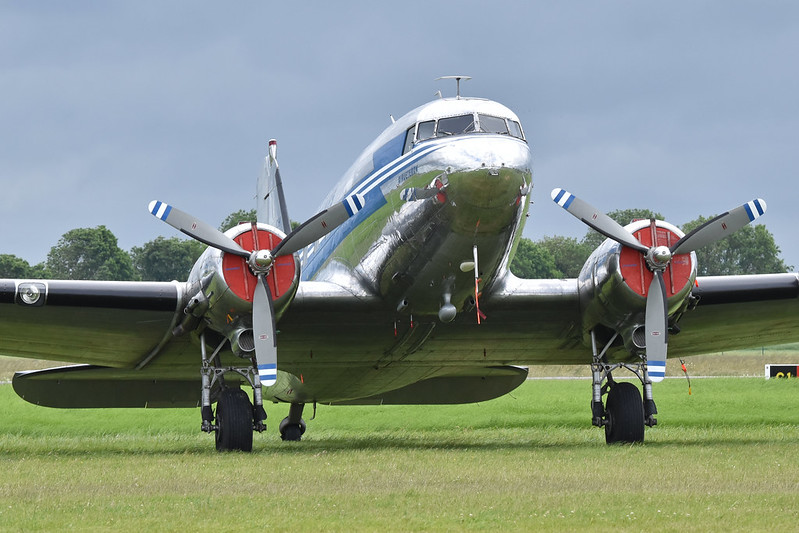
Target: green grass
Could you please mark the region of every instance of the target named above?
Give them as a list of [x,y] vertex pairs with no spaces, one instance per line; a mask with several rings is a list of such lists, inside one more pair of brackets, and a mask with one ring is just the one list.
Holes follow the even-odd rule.
[[510,396],[476,405],[431,407],[320,407],[302,443],[283,443],[277,436],[276,425],[288,411],[285,405],[268,406],[269,432],[256,436],[253,454],[215,453],[211,436],[200,433],[198,410],[98,410],[66,411],[35,407],[17,398],[9,385],[0,386],[4,423],[0,434],[0,530],[181,530],[206,527],[223,530],[266,529],[311,531],[528,530],[794,530],[799,519],[799,384],[796,380],[734,379],[695,380],[691,397],[683,380],[669,380],[655,386],[660,425],[647,432],[645,445],[606,447],[602,431],[590,426],[590,382],[530,380]]

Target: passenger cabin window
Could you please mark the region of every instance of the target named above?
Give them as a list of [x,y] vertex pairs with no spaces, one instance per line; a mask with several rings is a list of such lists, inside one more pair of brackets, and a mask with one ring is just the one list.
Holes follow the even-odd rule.
[[460,116],[443,118],[438,121],[438,125],[435,136],[457,135],[465,133],[470,133],[475,131],[475,121],[473,115],[464,115]]
[[508,127],[504,118],[502,118],[486,115],[478,114],[479,126],[479,131],[482,132],[487,133],[508,134]]

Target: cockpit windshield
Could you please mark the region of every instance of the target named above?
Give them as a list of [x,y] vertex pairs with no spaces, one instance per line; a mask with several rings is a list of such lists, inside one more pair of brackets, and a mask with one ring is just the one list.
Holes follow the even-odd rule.
[[476,123],[474,115],[464,115],[439,119],[436,131],[436,136],[458,135],[465,133],[470,133],[476,131]]
[[437,120],[431,120],[420,122],[407,130],[404,152],[410,151],[414,144],[431,138],[467,134],[484,133],[508,135],[524,140],[523,132],[520,123],[512,119],[476,113],[441,118]]
[[482,132],[487,133],[508,134],[508,126],[505,119],[488,115],[478,114],[479,126],[479,131]]

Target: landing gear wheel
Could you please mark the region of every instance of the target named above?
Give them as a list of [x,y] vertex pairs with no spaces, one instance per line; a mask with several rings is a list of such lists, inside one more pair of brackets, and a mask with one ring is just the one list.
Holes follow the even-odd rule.
[[644,416],[642,399],[639,390],[632,382],[614,382],[608,393],[606,405],[607,421],[605,427],[606,444],[644,442]]
[[251,451],[253,440],[253,409],[247,393],[240,389],[227,388],[221,391],[216,410],[216,424],[217,428],[215,438],[217,451]]
[[306,430],[306,425],[305,421],[301,419],[299,423],[290,423],[288,416],[280,423],[279,430],[281,435],[281,439],[285,441],[300,441],[302,436]]

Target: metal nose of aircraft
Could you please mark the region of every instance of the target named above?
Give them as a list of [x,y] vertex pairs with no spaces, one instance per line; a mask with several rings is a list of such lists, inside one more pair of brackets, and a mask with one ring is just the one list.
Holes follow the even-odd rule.
[[[461,159],[461,164],[451,160],[447,176],[451,195],[456,205],[468,206],[484,209],[502,209],[516,206],[522,197],[529,193],[532,179],[531,162],[532,158],[528,146],[524,143],[514,139],[493,139],[487,149],[485,139],[474,145],[474,149],[469,152],[468,157]],[[468,151],[471,147],[467,146],[462,148]]]

